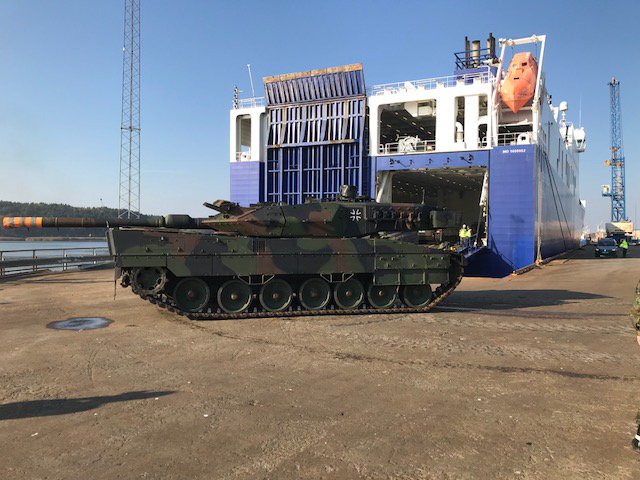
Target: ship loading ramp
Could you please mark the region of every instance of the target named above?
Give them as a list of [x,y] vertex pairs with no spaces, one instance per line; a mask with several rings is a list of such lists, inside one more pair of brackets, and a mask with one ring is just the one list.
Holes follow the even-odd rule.
[[[477,243],[480,247],[486,245],[486,230],[484,226],[482,199],[487,167],[481,166],[454,168],[435,168],[384,172],[379,179],[378,200],[383,200],[401,203],[426,203],[442,209],[454,211],[462,213],[462,222],[471,228],[473,233],[472,242],[476,243],[476,235],[480,233]],[[458,236],[458,230],[444,232],[447,240],[457,242]]]

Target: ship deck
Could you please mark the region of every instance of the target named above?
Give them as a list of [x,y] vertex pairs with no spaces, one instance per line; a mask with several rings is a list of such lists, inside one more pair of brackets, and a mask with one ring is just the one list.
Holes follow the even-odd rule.
[[[630,259],[595,259],[590,247],[527,274],[499,279],[468,277],[438,310],[425,314],[193,322],[160,310],[119,287],[115,301],[111,270],[45,275],[0,283],[0,437],[12,452],[0,456],[1,478],[280,478],[633,478],[639,456],[630,449],[636,411],[640,406],[640,352],[627,316],[640,270],[640,249],[632,247]],[[114,321],[108,328],[79,332],[46,329],[48,322],[83,316],[104,316]]]

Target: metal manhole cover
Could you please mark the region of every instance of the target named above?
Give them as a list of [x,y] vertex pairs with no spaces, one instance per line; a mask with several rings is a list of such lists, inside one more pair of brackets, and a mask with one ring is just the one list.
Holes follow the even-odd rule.
[[75,331],[90,330],[104,328],[110,325],[114,321],[101,317],[75,317],[64,320],[51,322],[47,324],[47,328],[63,330],[77,330]]

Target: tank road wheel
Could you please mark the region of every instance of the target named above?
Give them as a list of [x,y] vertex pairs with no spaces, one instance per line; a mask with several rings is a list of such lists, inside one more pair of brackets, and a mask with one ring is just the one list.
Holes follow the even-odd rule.
[[300,304],[307,310],[320,310],[326,307],[330,300],[331,296],[331,287],[326,281],[321,278],[314,277],[306,280],[300,286],[298,295]]
[[174,290],[174,300],[178,308],[184,311],[193,313],[201,311],[206,307],[210,299],[210,291],[209,287],[205,281],[199,278],[193,277],[188,277],[179,281]]
[[276,279],[271,280],[263,285],[262,286],[259,293],[259,299],[262,306],[265,310],[272,312],[277,312],[282,311],[288,308],[292,301],[293,293],[292,288],[288,282],[282,279]]
[[397,298],[397,286],[389,285],[378,285],[370,284],[367,290],[367,297],[370,304],[373,308],[383,309],[391,307],[395,302]]
[[334,292],[334,301],[339,308],[349,310],[358,308],[364,299],[364,289],[362,283],[356,278],[353,277],[345,281],[335,285]]
[[252,296],[252,291],[250,286],[238,279],[233,279],[226,282],[218,289],[217,296],[218,304],[223,311],[227,313],[238,313],[242,312],[248,308],[251,302]]
[[408,307],[417,308],[422,308],[428,305],[432,298],[432,291],[429,283],[424,285],[406,285],[401,288],[401,296],[402,300]]
[[144,268],[138,268],[133,271],[130,281],[132,282],[132,289],[137,293],[152,295],[159,293],[164,287],[167,281],[167,275],[165,269],[158,267],[148,267]]

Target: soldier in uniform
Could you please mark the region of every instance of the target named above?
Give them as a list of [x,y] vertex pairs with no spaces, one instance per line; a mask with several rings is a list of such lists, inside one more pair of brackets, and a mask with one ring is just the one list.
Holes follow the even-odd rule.
[[[639,345],[640,345],[640,282],[639,282],[636,289],[636,295],[634,303],[632,307],[631,314],[632,323],[636,332],[636,338]],[[638,425],[638,429],[636,434],[632,442],[632,446],[634,450],[640,452],[640,410],[636,417],[636,421]]]

